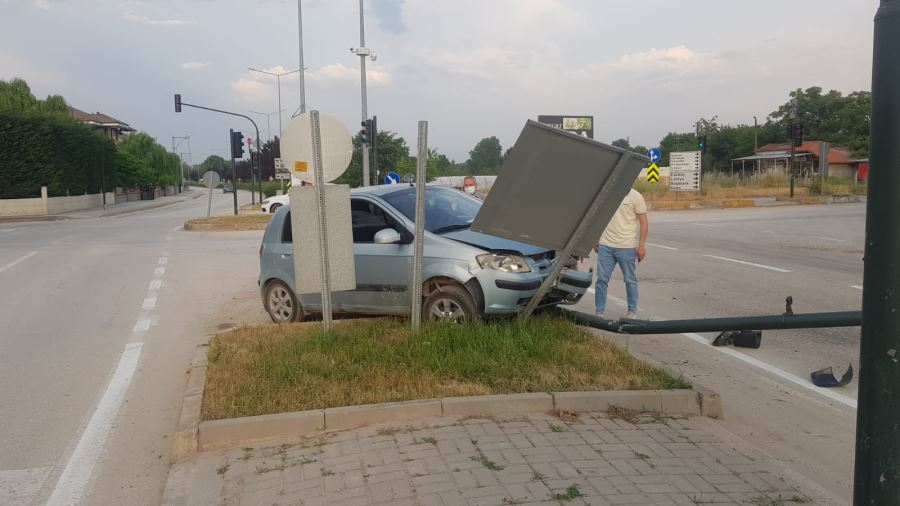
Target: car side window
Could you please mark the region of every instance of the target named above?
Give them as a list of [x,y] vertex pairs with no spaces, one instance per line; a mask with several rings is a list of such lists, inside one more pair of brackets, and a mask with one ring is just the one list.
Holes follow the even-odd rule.
[[402,226],[379,206],[366,200],[357,199],[351,201],[351,213],[354,243],[373,243],[375,234],[381,230],[388,228],[392,228],[402,234],[406,231]]
[[290,211],[288,211],[285,216],[283,225],[282,229],[281,240],[282,243],[292,243],[292,233],[291,218]]

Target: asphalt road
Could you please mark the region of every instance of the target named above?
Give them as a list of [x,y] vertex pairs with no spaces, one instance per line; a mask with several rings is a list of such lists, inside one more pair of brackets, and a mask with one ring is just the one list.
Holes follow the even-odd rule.
[[[0,391],[0,504],[67,504],[80,497],[84,504],[156,504],[163,491],[187,368],[194,349],[212,333],[235,324],[266,322],[255,283],[260,233],[187,233],[178,229],[185,219],[206,213],[203,199],[173,206],[111,218],[0,225]],[[860,308],[865,205],[859,204],[651,213],[648,257],[639,265],[640,317],[659,319],[783,313],[785,296],[794,296],[794,312],[849,310]],[[760,350],[717,349],[706,344],[714,335],[606,336],[628,345],[632,352],[681,372],[687,380],[722,393],[726,411],[721,428],[755,444],[774,460],[842,503],[849,501],[852,469],[856,384],[824,393],[807,382],[810,371],[833,365],[839,373],[858,362],[859,328],[764,332]],[[623,316],[624,288],[617,273],[611,286],[607,317]],[[215,194],[214,211],[222,215],[230,209],[230,195]],[[577,308],[592,312],[591,294]]]
[[[228,316],[229,303],[238,295],[254,292],[260,233],[202,234],[184,232],[180,227],[186,219],[206,215],[206,199],[197,199],[166,207],[112,217],[49,222],[0,224],[0,423],[0,504],[158,504],[165,484],[171,448],[185,384],[185,373],[195,347],[217,328],[243,321],[241,314],[254,314],[246,309]],[[228,214],[232,196],[214,192],[214,214]],[[250,202],[250,195],[241,193],[240,203]]]
[[[795,313],[861,309],[865,218],[865,204],[824,205],[651,213],[647,257],[639,266],[639,318],[657,319],[782,314],[788,294],[793,297]],[[715,333],[656,336],[606,336],[628,345],[634,354],[665,364],[694,383],[713,389],[723,396],[725,407],[723,428],[757,445],[772,457],[843,503],[850,502],[854,445],[857,379],[844,388],[821,389],[810,384],[809,373],[831,365],[838,377],[851,363],[858,372],[860,328],[764,331],[760,350],[709,347]],[[625,288],[618,270],[611,285],[606,317],[617,318],[624,315]],[[577,309],[593,311],[593,294],[588,294]]]

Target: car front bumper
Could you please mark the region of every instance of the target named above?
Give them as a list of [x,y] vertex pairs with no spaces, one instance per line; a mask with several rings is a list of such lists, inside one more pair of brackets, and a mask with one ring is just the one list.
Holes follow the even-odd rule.
[[[483,269],[475,273],[484,294],[484,314],[492,315],[514,314],[520,312],[537,291],[546,277],[547,272],[516,273],[507,273],[495,270]],[[541,307],[559,304],[574,304],[578,302],[590,286],[592,282],[592,274],[565,267],[561,272],[558,280],[544,297],[539,305]]]

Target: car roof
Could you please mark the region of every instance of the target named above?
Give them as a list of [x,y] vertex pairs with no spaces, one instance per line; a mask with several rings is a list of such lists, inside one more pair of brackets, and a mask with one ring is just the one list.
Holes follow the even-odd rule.
[[[392,193],[405,189],[415,188],[415,185],[404,183],[399,184],[390,184],[365,187],[351,188],[351,195],[362,195],[360,194],[372,195],[380,197]],[[433,186],[438,187],[443,186],[435,183],[429,183],[425,186],[431,187]]]

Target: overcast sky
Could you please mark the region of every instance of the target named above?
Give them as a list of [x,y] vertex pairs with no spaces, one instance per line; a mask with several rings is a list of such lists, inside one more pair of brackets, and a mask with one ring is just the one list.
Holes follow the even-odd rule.
[[[696,118],[718,115],[722,122],[752,124],[754,114],[761,120],[787,98],[788,90],[816,85],[845,92],[871,89],[872,22],[878,0],[615,0],[365,0],[367,45],[379,54],[376,62],[368,62],[368,113],[377,115],[379,128],[398,132],[414,147],[417,120],[429,120],[429,144],[461,162],[480,138],[496,134],[505,148],[513,144],[526,119],[542,114],[586,114],[595,116],[595,139],[607,142],[627,135],[633,144],[654,145],[669,131],[690,131]],[[249,132],[246,121],[197,110],[174,114],[172,94],[180,92],[186,102],[241,112],[277,110],[275,78],[247,71],[248,66],[277,71],[298,68],[297,0],[0,0],[0,79],[25,78],[37,97],[58,93],[79,110],[104,112],[156,137],[164,146],[171,146],[171,137],[189,135],[195,164],[214,153],[226,156],[228,128]],[[304,36],[308,106],[339,117],[354,134],[361,120],[359,59],[348,50],[359,45],[358,0],[303,0]],[[281,79],[285,126],[299,105],[299,80],[294,75]],[[267,118],[256,116],[264,139]],[[277,116],[271,116],[272,135],[278,132]]]

